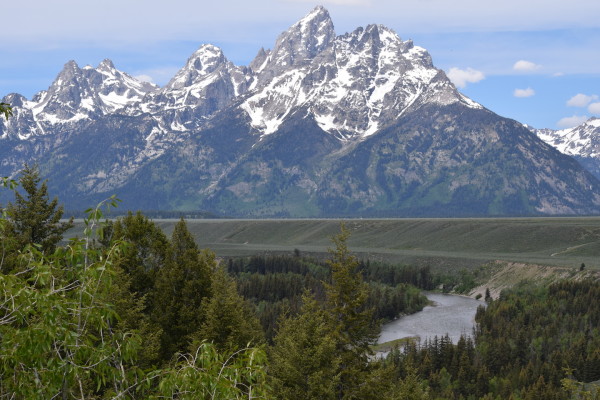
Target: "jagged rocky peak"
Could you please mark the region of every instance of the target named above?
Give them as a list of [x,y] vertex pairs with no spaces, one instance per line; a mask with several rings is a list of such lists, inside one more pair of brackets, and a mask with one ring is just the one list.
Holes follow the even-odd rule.
[[288,31],[280,35],[274,50],[275,54],[283,47],[293,51],[290,55],[292,63],[299,61],[301,62],[303,58],[312,58],[330,44],[332,40],[336,37],[333,23],[327,10],[321,6],[317,6],[308,14],[302,19],[291,27]]
[[204,44],[187,60],[186,64],[165,87],[166,90],[180,89],[194,84],[196,80],[205,76],[213,72],[221,66],[228,63],[228,61],[220,48],[210,44]]
[[139,80],[117,69],[110,59],[104,59],[93,72],[99,73],[102,78],[101,88],[102,94],[107,94],[114,91],[120,95],[124,95],[129,98],[133,99],[135,96],[135,101],[140,101],[145,94],[158,89],[158,86],[153,83]]
[[81,70],[77,64],[74,60],[70,60],[65,64],[55,80],[51,85],[48,90],[48,92],[55,92],[61,88],[67,86],[79,77],[81,76]]
[[252,125],[266,135],[276,131],[287,116],[292,115],[296,109],[305,108],[323,130],[343,140],[361,138],[372,135],[399,118],[406,112],[428,102],[445,105],[460,101],[475,108],[479,106],[459,94],[443,72],[434,67],[429,53],[424,49],[414,45],[411,40],[403,41],[393,30],[381,25],[369,25],[365,28],[360,27],[349,33],[336,37],[328,12],[323,7],[318,7],[280,36],[272,53],[261,50],[251,65],[251,69],[258,74],[253,86],[254,93],[242,106],[252,120]]
[[[127,111],[134,115],[140,111],[156,115],[161,121],[162,125],[173,131],[187,131],[193,129],[202,124],[204,119],[230,104],[233,99],[246,91],[251,80],[251,74],[248,68],[236,66],[226,58],[221,49],[211,44],[204,44],[196,51],[192,55],[167,85],[158,91],[149,93],[139,105]],[[190,118],[193,112],[194,118]]]
[[434,68],[431,57],[425,49],[414,45],[412,40],[403,41],[395,31],[382,25],[369,25],[365,28],[359,27],[357,29],[338,38],[336,42],[338,54],[343,56],[344,52],[357,53],[361,55],[363,63],[371,61],[377,62],[379,66],[385,65],[403,68],[411,67]]
[[[114,112],[128,105],[139,102],[145,94],[158,88],[154,85],[146,82],[142,82],[116,69],[111,60],[105,59],[95,68],[88,65],[81,69],[74,60],[67,62],[47,91],[42,91],[35,95],[31,101],[12,101],[14,108],[17,122],[4,131],[5,135],[24,139],[32,136],[45,135],[52,132],[51,127],[57,124],[71,124],[83,120],[88,120]],[[28,128],[23,121],[30,125]]]
[[25,97],[20,94],[16,93],[11,93],[7,95],[2,99],[2,102],[10,104],[13,107],[21,107],[28,101]]
[[600,118],[596,117],[591,117],[582,125],[587,126],[595,128],[600,128]]
[[303,18],[292,26],[286,31],[280,34],[272,51],[268,52],[259,52],[256,59],[251,63],[255,71],[267,76],[260,77],[262,81],[270,78],[285,69],[292,67],[297,67],[310,63],[314,58],[318,54],[329,46],[334,41],[336,36],[333,23],[327,10],[321,6],[317,6]]
[[248,67],[254,72],[258,72],[262,70],[267,60],[270,53],[270,50],[265,50],[262,46],[253,60],[252,60]]
[[98,66],[96,69],[99,71],[113,72],[114,74],[115,68],[114,63],[109,59],[104,59]]

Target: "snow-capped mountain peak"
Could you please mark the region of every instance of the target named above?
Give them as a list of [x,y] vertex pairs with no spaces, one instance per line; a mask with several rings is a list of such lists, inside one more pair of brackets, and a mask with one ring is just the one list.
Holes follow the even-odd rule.
[[592,117],[582,124],[578,126],[571,128],[559,130],[545,129],[536,129],[528,126],[528,129],[538,136],[542,140],[562,153],[573,157],[591,173],[600,179],[600,118]]
[[471,107],[480,108],[478,104],[461,95],[442,72],[434,67],[430,56],[425,49],[413,45],[413,41],[403,41],[393,30],[381,25],[369,25],[336,38],[328,12],[321,7],[317,7],[305,17],[279,36],[273,51],[269,52],[261,50],[250,67],[258,76],[250,88],[253,94],[247,98],[241,107],[250,116],[253,126],[263,134],[275,132],[283,121],[297,109],[304,107],[322,129],[342,140],[362,138],[372,135],[388,124],[396,120],[410,107],[416,107],[427,102],[446,104],[461,102]]
[[600,118],[592,117],[582,124],[575,127],[561,130],[541,129],[529,128],[535,133],[544,141],[563,153],[573,156],[600,158]]
[[173,79],[163,88],[163,92],[171,90],[176,90],[191,86],[204,77],[228,62],[221,49],[213,45],[205,44],[200,47],[187,61],[185,66],[179,70]]
[[284,71],[294,67],[298,68],[311,63],[315,57],[330,45],[336,36],[333,23],[328,12],[325,8],[318,6],[279,36],[272,51],[261,51],[250,65],[258,75],[255,86],[260,86],[266,83]]
[[125,73],[117,70],[110,60],[106,59],[95,68],[88,66],[80,68],[74,60],[67,62],[47,91],[40,92],[30,101],[23,101],[15,105],[15,117],[6,122],[3,136],[9,136],[26,139],[31,136],[44,135],[53,130],[55,126],[66,126],[58,130],[71,130],[67,126],[77,122],[89,120],[115,112],[129,105],[139,102],[148,92],[158,89],[155,85],[145,82],[141,82]]
[[[205,44],[195,51],[192,55],[166,86],[159,90],[148,94],[137,108],[129,109],[128,113],[134,115],[142,112],[151,113],[165,130],[176,131],[187,131],[196,127],[213,114],[231,103],[234,98],[246,92],[251,78],[247,68],[236,66],[226,58],[221,49],[213,45]],[[192,113],[195,117],[191,120]]]

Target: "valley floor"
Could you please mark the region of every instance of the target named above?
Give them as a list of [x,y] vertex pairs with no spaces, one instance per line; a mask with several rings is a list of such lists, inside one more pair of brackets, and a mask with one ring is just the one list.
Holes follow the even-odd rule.
[[[372,260],[422,265],[443,269],[456,267],[469,268],[496,261],[511,262],[578,268],[584,263],[587,269],[600,269],[600,217],[588,217],[566,218],[505,218],[471,219],[361,219],[344,220],[351,233],[348,243],[351,250],[360,257]],[[338,232],[342,220],[320,219],[291,220],[187,220],[190,230],[201,247],[210,248],[222,257],[247,255],[269,252],[292,252],[296,249],[303,253],[315,254],[326,253],[331,244],[330,237]],[[168,235],[172,230],[176,220],[154,220]]]

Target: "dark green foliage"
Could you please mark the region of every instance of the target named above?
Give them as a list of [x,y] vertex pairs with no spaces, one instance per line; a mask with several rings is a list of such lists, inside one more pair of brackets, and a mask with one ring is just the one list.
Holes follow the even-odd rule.
[[6,235],[14,239],[16,248],[22,248],[28,244],[38,246],[41,251],[45,253],[53,252],[65,232],[73,226],[73,218],[66,222],[60,222],[63,215],[63,207],[58,205],[58,199],[49,200],[47,181],[41,182],[40,173],[37,165],[31,166],[26,164],[19,179],[20,186],[25,194],[15,191],[15,201],[8,203],[6,210],[9,217]]
[[[163,232],[150,220],[140,212],[134,214],[129,211],[128,215],[116,221],[113,227],[113,240],[123,241],[127,244],[126,250],[119,259],[119,265],[131,278],[131,290],[140,296],[149,295],[154,286],[158,271],[172,260],[171,247],[169,241]],[[150,301],[148,306],[152,307]]]
[[332,399],[337,399],[337,388],[340,383],[340,376],[339,371],[341,360],[337,351],[336,343],[332,335],[329,317],[323,309],[311,295],[307,293],[303,296],[303,304],[297,316],[283,319],[270,354],[270,374],[273,380],[274,388],[278,398],[293,400],[302,398],[307,400]]
[[436,280],[431,271],[429,266],[420,267],[407,265],[405,266],[392,265],[378,262],[371,262],[368,260],[359,262],[359,268],[362,272],[365,280],[380,282],[392,286],[400,284],[409,284],[415,287],[426,290],[433,290],[436,286]]
[[358,268],[358,261],[349,251],[346,244],[349,233],[342,224],[341,233],[332,239],[335,246],[331,251],[331,258],[328,262],[331,269],[331,283],[325,285],[326,289],[325,309],[333,325],[331,333],[336,344],[336,351],[341,361],[339,372],[340,380],[336,390],[339,398],[354,398],[364,376],[369,370],[368,357],[372,354],[371,347],[376,341],[380,329],[373,319],[373,309],[367,308],[368,286],[363,281],[362,276]]
[[565,379],[571,377],[578,381],[589,382],[600,380],[600,359],[598,350],[600,346],[600,307],[597,300],[600,295],[600,283],[591,281],[565,281],[537,289],[524,287],[502,292],[499,300],[490,300],[487,309],[479,308],[476,318],[478,325],[474,341],[463,338],[454,346],[448,338],[436,338],[425,343],[421,347],[409,346],[402,352],[393,352],[388,360],[396,366],[397,374],[401,377],[406,374],[406,365],[415,365],[420,377],[428,381],[433,393],[446,399],[473,398],[505,398],[540,399],[570,399],[569,391],[565,389]]
[[157,270],[155,286],[152,292],[153,307],[152,318],[163,330],[163,358],[168,359],[177,352],[182,352],[187,349],[191,334],[197,331],[205,318],[200,309],[203,299],[211,297],[211,274],[216,265],[214,255],[208,251],[200,252],[183,218],[177,224],[172,234],[171,243],[170,260],[161,268]]
[[320,303],[308,291],[303,294],[303,305],[298,315],[284,318],[275,338],[271,353],[272,367],[271,374],[274,384],[275,393],[278,398],[289,399],[305,398],[310,399],[384,399],[390,390],[390,369],[383,368],[380,364],[369,360],[371,354],[371,345],[375,343],[379,328],[373,317],[373,310],[367,306],[368,285],[364,283],[358,267],[358,261],[349,253],[346,243],[349,234],[342,224],[341,233],[332,239],[335,246],[331,251],[331,258],[328,262],[331,269],[330,283],[325,283],[325,300]]
[[264,341],[264,334],[258,320],[255,316],[252,306],[238,294],[236,283],[223,268],[217,267],[213,273],[211,289],[212,297],[203,303],[200,311],[204,316],[204,321],[198,331],[192,335],[194,347],[204,340],[214,343],[219,350],[233,350],[246,347],[250,345],[254,346]]
[[[332,279],[330,270],[325,262],[294,256],[279,256],[255,256],[247,258],[229,259],[228,264],[228,271],[236,276],[239,292],[244,297],[258,305],[258,315],[268,340],[271,341],[274,335],[279,317],[288,311],[292,316],[299,312],[301,305],[301,297],[305,290],[312,292],[318,301],[325,300],[325,289],[323,282]],[[395,266],[379,263],[359,262],[357,269],[368,283],[368,307],[374,309],[374,320],[392,320],[400,315],[420,311],[427,303],[427,299],[417,289],[405,282],[422,284],[426,288],[431,288],[434,280],[428,267],[420,268],[408,266]]]
[[381,319],[388,321],[398,318],[402,314],[411,314],[421,310],[427,305],[427,298],[421,294],[421,291],[413,286],[406,284],[398,284],[395,286],[390,286],[378,283],[368,283],[368,292],[367,307],[373,310],[375,319]]
[[[184,399],[209,398],[219,399],[270,398],[265,371],[266,356],[263,350],[246,347],[250,342],[259,343],[262,333],[250,306],[244,307],[232,279],[223,271],[212,277],[216,264],[213,253],[199,251],[182,220],[175,229],[172,241],[168,241],[157,227],[140,213],[128,216],[114,223],[100,224],[103,212],[98,208],[89,210],[89,216],[84,221],[84,239],[73,238],[65,248],[56,245],[62,238],[62,231],[56,229],[36,243],[15,236],[5,237],[6,232],[15,232],[4,211],[0,220],[4,245],[0,278],[0,397],[25,399],[70,398],[92,399],[109,398],[138,399],[173,397]],[[27,215],[35,222],[48,213],[35,202],[18,202],[20,215]],[[191,354],[181,354],[175,363],[166,362],[189,345],[191,333],[200,329],[201,321],[206,337],[194,336],[198,343],[190,348]],[[5,273],[5,258],[9,258],[23,270]],[[37,187],[37,180],[24,180],[24,187]],[[108,206],[116,206],[117,201],[114,197],[107,200]],[[211,314],[209,319],[201,311],[204,304]],[[235,306],[218,307],[232,299]],[[45,199],[45,183],[38,198]],[[211,283],[214,289],[223,296],[212,296]],[[11,182],[3,178],[1,186],[10,186]],[[226,335],[223,326],[236,333]],[[214,345],[205,339],[222,340]],[[54,210],[56,200],[48,206]],[[221,352],[226,348],[236,352]]]
[[114,285],[118,272],[113,267],[114,256],[121,250],[118,244],[108,249],[94,247],[94,234],[102,231],[96,228],[100,213],[96,208],[85,222],[87,227],[85,239],[72,240],[66,248],[59,247],[49,255],[30,246],[20,249],[19,257],[29,273],[0,274],[0,353],[2,357],[0,368],[0,397],[25,399],[125,397],[138,385],[139,369],[135,364],[141,341],[137,332],[115,328],[120,318],[112,302],[123,298],[117,293],[120,285]]

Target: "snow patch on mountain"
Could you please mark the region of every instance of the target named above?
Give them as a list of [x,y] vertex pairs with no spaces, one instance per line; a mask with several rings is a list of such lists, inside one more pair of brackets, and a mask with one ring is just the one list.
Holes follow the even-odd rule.
[[[380,129],[398,119],[408,110],[426,102],[445,104],[461,102],[472,108],[482,108],[478,104],[460,94],[443,73],[432,65],[431,58],[425,49],[413,45],[412,40],[404,41],[392,30],[380,25],[370,25],[341,36],[335,36],[329,14],[322,7],[318,7],[279,36],[273,51],[261,49],[249,68],[257,74],[249,88],[250,93],[240,106],[250,117],[252,126],[266,136],[275,132],[295,108],[309,109],[309,114],[323,130],[343,140],[362,139],[377,133]],[[314,42],[308,42],[315,37],[324,38]]]
[[561,152],[568,155],[575,156],[595,158],[600,158],[600,118],[592,118],[577,127],[560,130],[542,129],[530,128],[538,137]]

